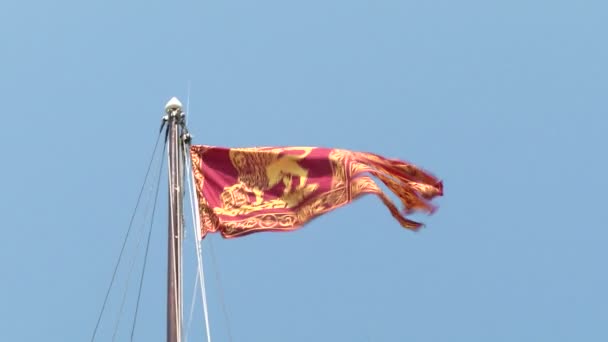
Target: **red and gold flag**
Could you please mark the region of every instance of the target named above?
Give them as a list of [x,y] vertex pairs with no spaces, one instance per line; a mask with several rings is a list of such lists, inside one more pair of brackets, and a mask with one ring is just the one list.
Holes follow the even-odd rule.
[[[300,227],[315,217],[347,204],[363,194],[377,194],[393,215],[403,227],[415,230],[422,225],[409,219],[405,215],[415,211],[433,212],[435,208],[430,202],[432,198],[443,193],[441,181],[414,165],[398,160],[385,158],[375,154],[336,149],[300,147],[227,148],[198,145],[190,147],[196,186],[203,237],[208,233],[220,231],[226,239],[263,231],[289,231]],[[401,201],[402,211],[395,205],[370,176],[375,176]]]

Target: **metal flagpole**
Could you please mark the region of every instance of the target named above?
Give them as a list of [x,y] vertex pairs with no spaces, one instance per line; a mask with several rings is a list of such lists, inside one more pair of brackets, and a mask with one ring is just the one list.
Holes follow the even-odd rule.
[[174,96],[165,106],[166,115],[164,118],[167,122],[169,181],[168,252],[167,285],[167,342],[181,342],[182,305],[181,300],[181,253],[183,226],[183,164],[183,150],[180,142],[185,116],[182,110],[182,103]]

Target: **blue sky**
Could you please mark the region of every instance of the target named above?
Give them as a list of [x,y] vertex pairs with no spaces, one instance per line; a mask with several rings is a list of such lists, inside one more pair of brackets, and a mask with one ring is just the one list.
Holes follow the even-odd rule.
[[[0,92],[4,105],[4,130],[0,135],[4,164],[0,170],[2,229],[0,252],[3,274],[0,284],[0,341],[85,341],[90,338],[155,140],[165,102],[173,95],[185,101],[190,83],[189,125],[196,143],[227,146],[304,145],[350,148],[406,159],[430,170],[444,180],[445,195],[435,216],[421,218],[428,226],[418,234],[401,229],[377,198],[369,196],[319,219],[295,233],[260,234],[227,241],[213,235],[204,244],[213,340],[266,341],[606,341],[608,337],[607,213],[605,209],[608,66],[606,3],[601,1],[343,1],[110,1],[13,1],[0,5]],[[154,231],[135,340],[164,341],[165,193],[163,189]],[[110,339],[121,296],[117,291],[101,329],[103,340]],[[204,340],[200,304],[193,319],[190,341]],[[188,248],[185,283],[188,290],[194,284],[194,261]],[[118,340],[128,340],[129,319],[120,326]],[[184,245],[193,246],[191,233]]]

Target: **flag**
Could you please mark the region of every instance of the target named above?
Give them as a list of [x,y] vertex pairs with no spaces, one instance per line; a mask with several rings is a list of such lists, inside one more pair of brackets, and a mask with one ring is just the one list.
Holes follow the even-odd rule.
[[[443,195],[442,182],[427,172],[407,162],[385,158],[376,154],[337,149],[309,147],[285,147],[229,148],[200,145],[193,145],[190,150],[201,224],[202,237],[211,232],[220,232],[226,238],[233,238],[256,232],[269,231],[290,231],[300,227],[315,217],[347,204],[364,194],[377,194],[401,226],[415,230],[422,225],[405,217],[416,210],[431,213],[436,209],[430,202],[434,197]],[[383,183],[401,202],[401,211],[381,189],[372,176]]]

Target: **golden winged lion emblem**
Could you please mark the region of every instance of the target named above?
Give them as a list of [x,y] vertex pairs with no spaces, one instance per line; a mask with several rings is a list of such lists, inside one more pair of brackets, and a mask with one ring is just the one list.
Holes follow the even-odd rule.
[[[239,215],[248,213],[256,210],[286,208],[292,208],[301,203],[304,199],[318,188],[318,184],[307,184],[308,178],[308,170],[302,167],[299,162],[310,154],[313,148],[307,147],[292,147],[288,148],[274,148],[270,149],[256,148],[238,148],[230,150],[230,159],[238,174],[238,182],[224,189],[220,196],[222,200],[223,206],[217,213],[227,215]],[[280,185],[284,186],[282,194],[277,198],[265,199],[265,193]]]

